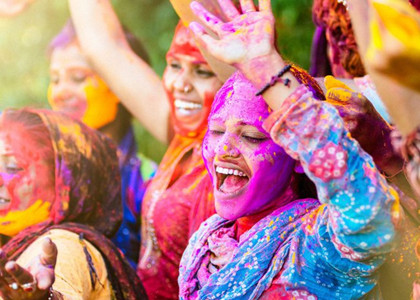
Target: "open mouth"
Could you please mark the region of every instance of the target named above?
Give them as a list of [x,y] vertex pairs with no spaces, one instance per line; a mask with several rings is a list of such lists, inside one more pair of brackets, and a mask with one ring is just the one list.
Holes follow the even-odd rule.
[[227,168],[216,166],[217,185],[217,189],[221,192],[227,194],[233,194],[238,192],[244,188],[249,182],[249,177],[242,171],[238,169],[231,168]]
[[178,114],[188,116],[194,114],[200,111],[201,111],[202,107],[203,107],[202,104],[190,101],[183,100],[179,99],[177,99],[173,102]]

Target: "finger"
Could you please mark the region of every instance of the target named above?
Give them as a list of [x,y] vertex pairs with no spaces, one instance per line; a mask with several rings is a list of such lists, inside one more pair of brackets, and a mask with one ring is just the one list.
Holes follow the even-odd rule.
[[26,283],[30,283],[34,282],[34,279],[30,272],[25,269],[13,261],[11,261],[6,264],[5,268],[13,278],[15,282],[19,284],[20,285],[22,285]]
[[324,78],[324,83],[327,90],[331,89],[336,87],[346,89],[353,92],[353,90],[344,83],[341,81],[330,75],[329,75]]
[[194,21],[190,23],[189,26],[190,29],[197,38],[202,35],[206,34],[206,32],[204,28],[200,23]]
[[54,269],[56,263],[58,252],[57,248],[50,238],[45,238],[42,245],[42,252],[40,256],[40,261],[42,266],[35,276],[37,280],[38,284],[38,288],[42,290],[47,290],[53,283],[55,278],[55,274]]
[[190,5],[191,9],[193,12],[198,18],[198,19],[202,21],[204,25],[208,26],[209,28],[217,33],[220,32],[220,27],[223,22],[218,18],[209,12],[199,3],[195,1],[192,1]]
[[208,35],[202,25],[196,22],[191,22],[189,26],[189,27],[194,34],[196,38],[198,43],[199,43],[207,50],[211,49],[212,45],[214,45],[217,41]]
[[37,273],[35,277],[37,281],[38,284],[37,285],[38,289],[42,290],[46,290],[50,288],[53,284],[55,280],[55,276],[54,269],[50,269],[44,268]]
[[265,11],[272,12],[271,5],[271,0],[259,0],[259,11]]
[[50,268],[54,268],[56,263],[58,252],[56,245],[54,244],[50,238],[45,238],[42,244],[42,252],[40,255],[40,261],[43,266]]
[[218,0],[219,5],[222,9],[224,13],[229,20],[233,19],[238,16],[240,15],[239,12],[231,0]]
[[254,4],[252,0],[240,0],[241,8],[243,13],[255,12],[256,10]]

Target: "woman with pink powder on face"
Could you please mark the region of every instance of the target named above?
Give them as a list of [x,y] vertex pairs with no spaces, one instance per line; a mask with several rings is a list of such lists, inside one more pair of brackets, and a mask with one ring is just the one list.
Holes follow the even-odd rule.
[[[220,39],[212,39],[196,22],[190,25],[203,46],[216,57],[237,67],[241,72],[235,73],[225,84],[216,96],[209,119],[209,129],[204,140],[203,155],[213,182],[217,215],[208,219],[192,237],[181,262],[179,282],[181,299],[323,299],[330,297],[341,299],[353,299],[378,295],[376,271],[383,262],[383,254],[391,249],[395,235],[393,222],[399,222],[399,208],[396,194],[376,168],[372,160],[349,135],[336,110],[328,104],[315,100],[311,90],[297,80],[273,46],[273,19],[269,0],[260,0],[258,12],[252,1],[241,0],[242,14],[228,0],[218,0],[229,19],[225,24],[194,2],[191,6],[194,12]],[[303,198],[295,187],[296,180],[294,170],[298,160],[305,172],[316,185],[319,199]],[[265,97],[255,96],[259,91]],[[283,69],[283,75],[275,76]],[[277,111],[271,114],[270,107]]]

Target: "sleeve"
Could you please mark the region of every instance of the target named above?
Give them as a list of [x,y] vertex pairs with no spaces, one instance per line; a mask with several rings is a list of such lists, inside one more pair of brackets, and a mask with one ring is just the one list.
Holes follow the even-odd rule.
[[[280,110],[274,113],[266,120],[265,127],[275,142],[284,148],[287,153],[295,159],[300,161],[307,175],[316,185],[319,199],[325,208],[316,216],[318,224],[324,224],[336,249],[345,257],[355,260],[362,260],[390,250],[395,234],[394,225],[399,219],[399,207],[397,193],[390,187],[375,166],[371,157],[361,149],[359,145],[344,128],[344,124],[335,108],[326,103],[314,99],[311,93],[305,86],[301,86],[285,100]],[[319,235],[318,240],[325,240]]]
[[[43,237],[49,237],[56,244],[58,251],[57,261],[55,269],[55,281],[52,288],[60,293],[64,299],[69,300],[102,299],[111,299],[112,295],[110,285],[107,276],[107,271],[105,263],[99,251],[87,241],[81,243],[77,234],[64,230],[54,229],[39,238],[26,249],[19,258],[17,262],[23,266],[27,265],[36,254],[41,252]],[[84,251],[84,244],[90,256],[97,275],[97,278],[90,278],[90,273],[86,255]],[[93,287],[92,283],[93,279],[95,283]]]

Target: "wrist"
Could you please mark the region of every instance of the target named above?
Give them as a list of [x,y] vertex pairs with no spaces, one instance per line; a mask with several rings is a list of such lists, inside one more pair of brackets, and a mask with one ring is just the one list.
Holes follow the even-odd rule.
[[259,90],[266,85],[270,81],[272,77],[276,75],[280,70],[286,66],[286,64],[281,57],[275,50],[269,54],[262,56],[256,57],[244,63],[234,65],[250,82],[252,82],[256,89]]

